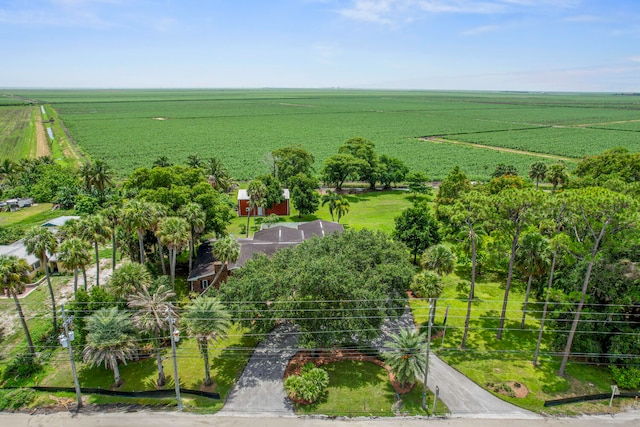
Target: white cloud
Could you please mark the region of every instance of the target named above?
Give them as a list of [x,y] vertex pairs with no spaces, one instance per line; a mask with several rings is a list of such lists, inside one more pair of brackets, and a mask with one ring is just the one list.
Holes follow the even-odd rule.
[[598,16],[592,15],[577,15],[575,16],[571,16],[564,19],[562,20],[565,22],[589,23],[594,22],[603,21],[603,18]]
[[470,36],[487,33],[499,31],[504,28],[503,27],[494,25],[488,25],[486,26],[482,26],[469,29],[461,33],[461,35],[466,36]]
[[387,24],[413,19],[416,13],[438,14],[445,13],[478,14],[482,15],[508,13],[528,9],[569,8],[577,6],[581,0],[354,0],[351,6],[337,11],[344,17],[360,21]]

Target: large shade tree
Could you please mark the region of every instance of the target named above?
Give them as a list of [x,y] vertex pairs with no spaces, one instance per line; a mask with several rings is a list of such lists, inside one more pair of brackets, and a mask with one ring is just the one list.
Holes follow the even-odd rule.
[[57,313],[54,292],[51,284],[49,266],[49,256],[55,253],[58,247],[58,243],[54,234],[49,228],[38,226],[34,226],[25,234],[24,243],[28,253],[36,255],[44,269],[49,292],[52,306],[52,312],[53,330],[57,330]]
[[403,211],[400,216],[395,218],[395,227],[393,235],[396,239],[406,244],[413,258],[414,265],[417,261],[417,257],[423,253],[430,246],[439,243],[441,239],[438,230],[439,225],[432,213],[430,208],[425,202],[420,203],[414,203],[413,206]]
[[232,310],[243,313],[241,323],[257,332],[263,333],[271,330],[279,320],[293,319],[300,328],[300,344],[310,348],[321,348],[356,342],[365,343],[379,335],[381,325],[385,317],[402,315],[407,296],[406,292],[413,277],[413,268],[406,256],[406,248],[383,233],[366,230],[353,231],[349,230],[320,238],[309,239],[295,247],[278,250],[271,259],[263,255],[254,257],[220,287],[219,294]]
[[210,374],[209,355],[209,342],[224,337],[227,333],[231,325],[230,319],[231,315],[221,302],[217,299],[212,297],[202,296],[195,299],[187,308],[183,315],[183,319],[186,324],[190,336],[194,336],[197,338],[200,351],[203,358],[205,374],[204,385],[209,387],[212,383]]

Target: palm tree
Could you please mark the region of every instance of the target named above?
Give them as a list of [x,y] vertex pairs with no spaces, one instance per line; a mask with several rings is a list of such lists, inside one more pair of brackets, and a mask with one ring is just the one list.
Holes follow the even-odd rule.
[[119,361],[125,363],[134,357],[135,351],[134,333],[132,323],[129,314],[121,311],[116,307],[101,309],[90,316],[87,320],[87,330],[86,343],[83,353],[83,359],[92,366],[104,364],[105,368],[114,370],[114,386],[119,387],[122,383],[118,366]]
[[136,199],[132,199],[124,205],[123,212],[123,222],[130,231],[136,231],[138,238],[140,263],[145,264],[144,247],[144,232],[151,227],[153,220],[153,205],[147,202]]
[[206,214],[201,205],[193,202],[181,207],[178,213],[181,217],[185,218],[189,225],[190,230],[189,249],[189,274],[192,269],[194,249],[195,242],[198,236],[204,231],[206,223]]
[[166,155],[162,155],[155,160],[153,164],[153,167],[168,167],[172,166],[172,164],[169,159]]
[[540,188],[539,187],[539,182],[544,180],[546,178],[547,170],[547,166],[543,161],[538,161],[531,164],[529,172],[529,177],[536,182],[536,189]]
[[421,261],[422,266],[425,268],[436,271],[441,277],[445,274],[449,274],[453,272],[455,266],[456,258],[452,251],[446,246],[442,244],[438,244],[430,247],[423,254]]
[[[91,257],[89,253],[90,247],[88,243],[81,239],[76,237],[72,237],[60,243],[58,254],[58,261],[61,263],[62,267],[68,270],[73,270],[74,274],[74,295],[77,293],[78,271],[81,267],[84,273],[86,267],[91,261]],[[87,292],[87,287],[86,274],[84,274],[84,288]]]
[[156,236],[159,257],[161,265],[162,273],[164,275],[168,274],[166,272],[165,260],[162,242],[160,238],[157,234],[158,226],[162,219],[166,218],[168,210],[165,206],[159,203],[154,203],[150,203],[151,211],[151,223],[149,228]]
[[331,190],[327,190],[326,194],[322,195],[322,206],[328,203],[329,207],[329,211],[333,222],[334,220],[334,214],[336,215],[339,223],[342,216],[348,213],[350,205],[347,199],[343,195],[336,193]]
[[230,314],[218,299],[204,296],[200,296],[194,300],[192,304],[188,307],[183,317],[190,335],[196,336],[204,362],[205,375],[204,386],[210,386],[212,382],[210,377],[209,358],[208,343],[212,340],[217,339],[227,334],[231,324],[230,319]]
[[108,288],[111,294],[118,298],[123,300],[147,287],[151,285],[152,281],[151,275],[145,265],[133,262],[124,262],[113,273],[108,284]]
[[45,273],[50,296],[52,304],[53,322],[53,330],[57,330],[57,319],[55,299],[53,289],[51,283],[48,262],[49,264],[49,254],[54,254],[57,249],[58,243],[54,234],[48,228],[39,226],[33,226],[26,234],[24,240],[25,247],[28,253],[37,256],[44,268]]
[[391,334],[392,341],[387,344],[389,351],[384,353],[383,356],[396,380],[400,383],[402,388],[415,384],[417,377],[423,375],[426,367],[426,355],[424,350],[426,343],[425,337],[413,328],[406,328],[400,330],[398,334]]
[[566,166],[562,163],[557,163],[550,166],[547,176],[547,178],[553,186],[552,192],[555,193],[558,186],[560,185],[565,186],[568,182],[568,175],[566,171]]
[[519,244],[519,250],[516,256],[516,264],[518,269],[524,274],[528,275],[528,279],[523,307],[523,313],[521,323],[521,329],[524,329],[525,320],[530,292],[533,278],[544,274],[550,263],[550,251],[549,240],[536,231],[524,233]]
[[203,164],[203,162],[201,158],[200,158],[198,154],[191,154],[187,156],[186,164],[191,167],[195,169],[196,169],[200,168]]
[[238,259],[240,252],[240,246],[237,240],[231,236],[228,236],[217,240],[213,244],[212,251],[215,258],[223,263],[223,264],[212,281],[212,284],[216,284],[222,272],[226,269],[228,269],[228,262],[234,262]]
[[227,169],[219,159],[215,157],[208,158],[205,163],[204,172],[208,178],[208,182],[212,185],[214,189],[225,192],[229,191],[231,184],[229,173]]
[[249,206],[248,208],[246,237],[249,237],[249,232],[250,220],[252,212],[258,207],[263,207],[266,202],[267,189],[265,185],[262,181],[258,180],[254,180],[249,183],[247,188],[247,192],[249,199]]
[[7,293],[12,296],[27,340],[30,355],[35,357],[35,350],[27,324],[17,295],[24,291],[26,283],[30,282],[29,273],[29,266],[25,260],[12,256],[1,255],[0,258],[0,288],[3,293]]
[[340,195],[331,190],[327,190],[325,194],[324,195],[323,194],[321,199],[323,208],[327,203],[329,206],[329,211],[332,219],[332,223],[334,220],[334,210],[336,206],[336,200],[340,197],[342,197]]
[[175,291],[175,271],[177,255],[177,252],[189,242],[189,225],[185,219],[178,217],[168,217],[161,220],[158,226],[157,234],[160,238],[161,242],[168,248],[170,259],[170,272],[172,289]]
[[158,372],[157,386],[162,387],[166,384],[166,379],[162,362],[162,348],[163,338],[169,334],[170,327],[168,318],[177,319],[177,314],[171,304],[171,299],[176,295],[172,291],[163,285],[161,285],[152,293],[149,292],[149,288],[145,286],[127,299],[129,307],[137,310],[133,316],[134,325],[143,333],[147,334],[151,337],[157,364]]
[[93,185],[102,195],[108,187],[112,184],[112,180],[113,174],[111,169],[108,164],[101,160],[95,160],[92,166],[93,170]]
[[440,276],[432,271],[422,271],[414,276],[411,286],[412,291],[420,298],[433,299],[432,319],[435,317],[437,300],[441,295],[444,289],[444,284]]
[[116,266],[117,242],[117,237],[116,228],[121,224],[122,210],[118,206],[112,205],[102,210],[101,214],[102,214],[109,224],[111,230],[112,248],[112,270],[114,270]]
[[95,252],[96,272],[96,286],[99,286],[100,269],[99,244],[103,243],[107,237],[111,235],[111,229],[105,217],[99,214],[94,214],[80,219],[79,224],[78,225],[81,237],[88,241],[93,243]]

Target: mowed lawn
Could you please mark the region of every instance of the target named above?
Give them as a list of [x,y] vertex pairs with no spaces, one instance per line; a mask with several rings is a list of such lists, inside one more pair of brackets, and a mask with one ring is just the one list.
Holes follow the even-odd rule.
[[[574,361],[569,363],[565,378],[557,375],[561,359],[551,354],[550,335],[544,334],[540,350],[539,367],[534,367],[532,362],[539,331],[542,304],[536,302],[532,297],[529,304],[524,329],[520,328],[523,311],[524,284],[516,281],[511,288],[502,340],[497,340],[496,336],[504,294],[504,280],[493,277],[480,279],[476,285],[466,349],[460,349],[467,309],[467,293],[456,288],[462,279],[454,273],[445,277],[445,289],[437,304],[434,333],[441,332],[445,314],[449,306],[444,339],[440,336],[432,341],[434,352],[448,363],[483,387],[488,389],[489,384],[522,383],[530,392],[524,399],[497,394],[502,399],[537,412],[554,413],[566,413],[568,407],[543,408],[544,401],[565,397],[610,392],[611,381],[608,368],[584,364]],[[428,311],[428,301],[413,298],[410,302],[417,323],[426,331],[426,322]],[[570,406],[570,411],[604,411],[609,401]]]

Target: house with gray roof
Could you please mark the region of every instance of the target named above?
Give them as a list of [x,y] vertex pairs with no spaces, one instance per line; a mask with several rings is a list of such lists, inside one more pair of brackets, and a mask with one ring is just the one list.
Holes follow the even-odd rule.
[[304,223],[286,223],[272,225],[262,229],[254,234],[253,238],[241,238],[237,239],[240,246],[240,252],[237,260],[226,265],[215,258],[212,252],[212,241],[208,241],[200,245],[191,273],[188,278],[191,291],[202,292],[212,285],[219,287],[220,283],[224,282],[234,269],[241,267],[256,254],[263,254],[270,256],[280,249],[297,245],[302,242],[314,237],[321,237],[345,230],[341,224],[320,220]]

